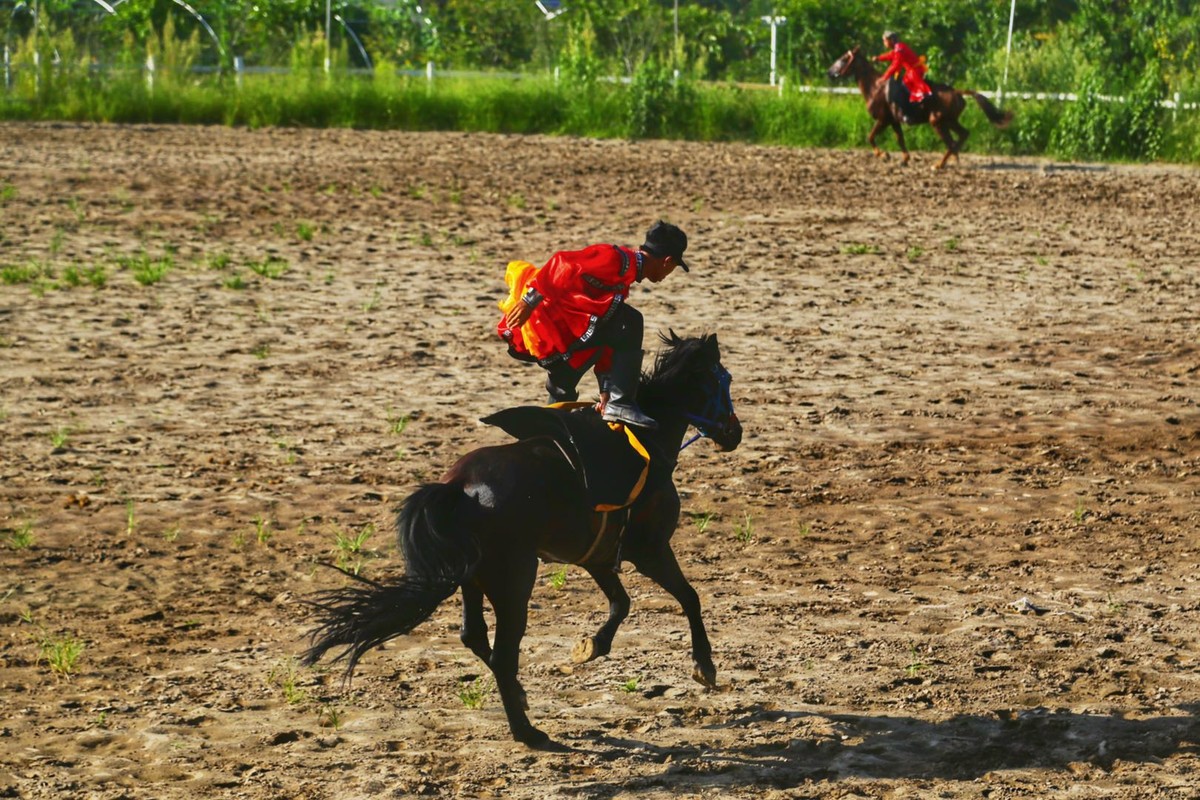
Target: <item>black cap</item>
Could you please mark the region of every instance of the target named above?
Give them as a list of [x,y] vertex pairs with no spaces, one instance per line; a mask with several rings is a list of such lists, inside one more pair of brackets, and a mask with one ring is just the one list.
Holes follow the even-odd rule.
[[671,256],[675,261],[685,272],[690,271],[683,259],[683,255],[687,248],[688,243],[687,236],[678,226],[662,221],[657,221],[649,229],[641,249],[657,257]]

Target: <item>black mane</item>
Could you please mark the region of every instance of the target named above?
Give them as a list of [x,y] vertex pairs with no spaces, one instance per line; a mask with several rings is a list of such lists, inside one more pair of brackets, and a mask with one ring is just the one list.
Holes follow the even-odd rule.
[[667,347],[656,355],[653,370],[642,375],[642,391],[652,396],[677,392],[693,378],[702,376],[720,360],[714,334],[706,334],[699,337],[680,338],[671,330],[668,334],[660,334],[660,339]]

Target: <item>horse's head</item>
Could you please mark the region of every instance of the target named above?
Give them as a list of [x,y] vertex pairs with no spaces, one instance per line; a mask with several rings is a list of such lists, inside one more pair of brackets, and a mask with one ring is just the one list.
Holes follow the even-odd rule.
[[725,451],[731,451],[739,445],[742,437],[742,426],[734,410],[730,392],[731,376],[721,363],[718,341],[715,335],[682,339],[672,331],[661,339],[669,347],[658,355],[648,389],[653,393],[672,396],[674,406],[681,409],[687,422]]
[[832,79],[839,79],[851,73],[855,60],[859,58],[860,48],[857,46],[848,51],[833,63],[827,71],[827,75]]

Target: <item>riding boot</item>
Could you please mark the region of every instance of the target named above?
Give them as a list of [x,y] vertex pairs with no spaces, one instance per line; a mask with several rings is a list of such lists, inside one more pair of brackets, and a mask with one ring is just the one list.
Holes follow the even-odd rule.
[[618,350],[613,352],[611,369],[607,378],[608,399],[602,415],[603,420],[649,429],[655,429],[659,426],[656,421],[644,413],[637,405],[636,398],[641,375],[642,351],[638,350]]
[[566,364],[557,364],[553,367],[549,368],[545,384],[550,403],[574,402],[578,399],[577,385],[581,375]]

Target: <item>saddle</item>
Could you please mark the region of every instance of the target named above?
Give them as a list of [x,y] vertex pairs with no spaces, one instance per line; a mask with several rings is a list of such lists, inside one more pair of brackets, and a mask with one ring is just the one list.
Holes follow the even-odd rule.
[[546,436],[556,443],[581,479],[593,508],[598,513],[628,508],[643,492],[670,480],[670,464],[658,449],[639,440],[631,429],[620,425],[611,426],[596,413],[590,403],[566,404],[546,407],[526,406],[509,408],[482,418],[483,423],[497,427],[519,440]]
[[903,82],[895,78],[889,78],[887,85],[887,102],[900,112],[901,120],[904,124],[913,125],[926,123],[929,119],[930,112],[920,105],[912,102],[910,92]]

